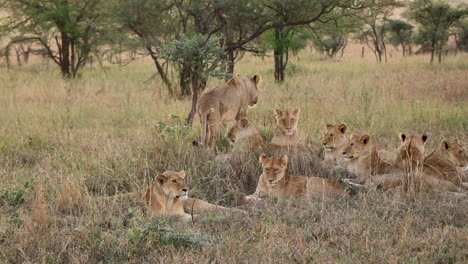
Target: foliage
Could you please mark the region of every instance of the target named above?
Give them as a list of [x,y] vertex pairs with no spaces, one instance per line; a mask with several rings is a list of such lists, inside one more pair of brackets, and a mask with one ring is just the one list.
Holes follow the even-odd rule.
[[455,24],[455,29],[454,29],[456,37],[456,41],[457,49],[463,51],[468,51],[468,20],[463,20],[465,21],[459,21],[459,22]]
[[390,34],[389,35],[388,39],[393,45],[397,46],[401,46],[403,55],[404,57],[407,53],[412,54],[412,50],[411,48],[413,37],[413,26],[405,21],[400,20],[396,20],[390,19],[387,24],[388,30]]
[[468,15],[468,9],[462,6],[454,8],[449,5],[450,4],[436,2],[435,4],[432,0],[417,0],[410,5],[410,18],[419,24],[418,36],[417,40],[419,44],[424,46],[426,45],[431,48],[431,64],[433,61],[435,52],[437,52],[439,64],[441,63],[443,50],[447,43],[449,36],[449,30],[453,24],[460,20],[464,17]]
[[313,46],[330,57],[335,57],[339,51],[343,51],[347,44],[348,36],[352,33],[356,32],[359,27],[363,25],[356,19],[355,12],[344,9],[339,9],[327,15],[326,19],[322,20],[311,25],[311,29],[313,33]]
[[47,50],[48,57],[54,61],[59,67],[63,76],[69,78],[74,78],[86,63],[91,53],[97,49],[102,42],[103,35],[107,33],[105,19],[102,15],[102,1],[94,0],[86,1],[72,0],[68,1],[40,0],[36,1],[30,0],[21,1],[5,0],[0,3],[0,7],[7,12],[8,16],[1,20],[1,24],[0,31],[16,35],[28,40],[37,42]]

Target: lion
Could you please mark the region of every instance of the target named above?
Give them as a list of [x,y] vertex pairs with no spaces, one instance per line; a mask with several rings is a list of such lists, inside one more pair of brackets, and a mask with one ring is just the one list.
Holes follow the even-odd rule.
[[247,107],[254,107],[258,101],[259,91],[258,87],[261,79],[258,74],[252,77],[245,75],[238,75],[230,80],[218,86],[212,90],[202,95],[197,104],[197,110],[201,124],[201,142],[193,141],[194,146],[204,146],[209,148],[213,148],[217,138],[225,131],[228,122],[234,120],[239,120],[247,115]]
[[347,167],[348,171],[357,175],[357,179],[351,179],[352,182],[362,184],[371,177],[380,174],[386,174],[394,172],[397,170],[394,165],[380,158],[380,155],[368,134],[364,134],[360,136],[353,134],[348,142],[343,149],[342,153],[346,161],[347,159]]
[[302,139],[298,129],[298,123],[300,111],[302,111],[298,108],[294,110],[289,110],[287,109],[282,111],[278,109],[274,109],[275,116],[276,120],[276,125],[274,135],[270,143],[282,146],[292,146],[296,145],[305,144],[305,141]]
[[296,176],[292,176],[287,173],[288,156],[284,155],[280,158],[273,156],[268,158],[265,154],[261,154],[259,159],[263,169],[263,173],[260,176],[256,190],[253,194],[245,197],[246,200],[255,200],[259,199],[263,196],[280,197],[298,197],[316,199],[330,198],[333,199],[339,198],[346,194],[344,187],[338,182],[334,180],[316,177]]
[[245,153],[254,151],[259,150],[264,152],[286,150],[310,151],[307,145],[303,144],[292,146],[283,146],[267,142],[264,139],[253,122],[246,118],[244,118],[238,121],[237,121],[235,125],[231,127],[227,134],[227,137],[233,146],[233,152],[240,153]]
[[468,190],[468,184],[462,169],[468,165],[468,159],[463,147],[458,139],[453,139],[447,138],[442,140],[438,147],[424,159],[423,175],[430,175],[450,182],[457,186]]
[[156,176],[148,188],[143,197],[143,199],[148,209],[149,214],[153,217],[172,216],[178,217],[184,221],[188,221],[192,219],[192,215],[185,212],[184,208],[191,212],[191,211],[198,212],[208,210],[233,210],[239,212],[244,212],[241,210],[232,208],[228,208],[211,204],[205,201],[188,197],[188,193],[189,189],[186,184],[185,180],[186,174],[183,170],[179,172],[168,170],[163,173]]
[[345,167],[344,159],[342,153],[344,148],[349,140],[349,138],[346,132],[347,128],[346,124],[342,123],[341,124],[335,125],[331,124],[327,124],[325,127],[326,132],[325,132],[323,140],[324,154],[324,160],[335,165],[340,165]]
[[[379,175],[372,178],[373,182],[379,187],[387,189],[394,189],[402,186],[405,191],[411,190],[423,192],[442,193],[463,193],[464,184],[460,179],[456,164],[452,159],[455,159],[447,152],[452,145],[453,153],[460,150],[455,146],[450,144],[455,142],[448,140],[443,140],[438,148],[432,153],[424,159],[425,145],[428,137],[425,133],[421,135],[412,135],[407,137],[405,134],[400,133],[400,137],[402,144],[399,148],[395,162],[395,166],[401,169],[402,173]],[[456,183],[450,181],[455,181]]]

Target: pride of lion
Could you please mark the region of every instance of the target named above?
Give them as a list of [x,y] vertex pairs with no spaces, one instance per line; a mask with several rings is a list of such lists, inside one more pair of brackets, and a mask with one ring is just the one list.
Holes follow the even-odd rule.
[[[313,176],[295,176],[288,173],[288,165],[293,157],[292,153],[310,153],[311,148],[304,139],[298,128],[301,109],[274,109],[272,113],[276,120],[273,137],[269,142],[263,137],[252,120],[247,118],[247,108],[255,106],[259,99],[260,75],[251,76],[238,75],[201,96],[197,106],[201,127],[201,142],[193,141],[194,145],[216,151],[216,140],[226,132],[228,121],[236,121],[225,135],[233,146],[231,152],[223,155],[230,157],[252,153],[258,154],[262,170],[255,192],[244,197],[247,202],[255,202],[268,197],[302,199],[312,202],[349,197],[348,188],[393,190],[438,193],[451,193],[466,197],[468,189],[468,158],[460,140],[453,138],[443,139],[435,150],[426,156],[425,146],[428,139],[426,134],[416,135],[400,134],[400,147],[395,151],[396,157],[393,162],[384,160],[369,134],[348,134],[346,123],[334,124],[326,124],[323,139],[323,159],[321,166],[332,168],[342,168],[356,177],[339,181]],[[246,213],[240,209],[223,207],[200,200],[188,197],[188,188],[185,182],[185,172],[168,171],[156,176],[142,197],[150,215],[155,217],[164,216],[176,216],[184,220],[193,219],[193,213],[208,210]],[[263,153],[274,153],[269,156]]]

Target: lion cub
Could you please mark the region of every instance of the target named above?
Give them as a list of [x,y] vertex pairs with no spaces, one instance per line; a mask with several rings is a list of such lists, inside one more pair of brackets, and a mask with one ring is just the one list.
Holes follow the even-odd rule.
[[282,197],[300,197],[316,199],[329,198],[339,198],[346,194],[344,187],[338,182],[334,180],[316,177],[296,176],[291,176],[286,172],[288,161],[288,157],[285,155],[280,158],[273,156],[268,158],[265,154],[261,154],[259,159],[263,169],[263,172],[260,177],[258,183],[255,193],[244,198],[247,200],[256,200],[263,196]]
[[282,111],[278,109],[274,109],[276,121],[276,126],[273,138],[272,137],[271,143],[281,146],[292,146],[301,144],[305,144],[305,141],[302,139],[298,130],[298,123],[300,111],[299,108],[294,110],[284,110]]
[[148,209],[149,213],[152,217],[171,216],[175,216],[180,218],[185,221],[188,221],[192,219],[191,215],[185,212],[184,206],[187,210],[197,212],[207,210],[233,210],[243,212],[242,210],[231,208],[233,209],[211,204],[205,201],[188,197],[188,193],[189,189],[186,185],[185,179],[186,175],[185,171],[176,172],[168,170],[161,174],[156,176],[144,195],[143,198]]
[[324,161],[330,163],[334,165],[339,165],[343,167],[347,166],[345,165],[343,154],[342,156],[343,149],[349,141],[349,137],[346,133],[347,128],[346,124],[342,123],[337,125],[330,124],[326,124],[325,128],[325,132],[323,141],[324,151]]
[[379,154],[376,149],[376,147],[371,140],[370,136],[367,134],[360,135],[352,134],[350,140],[345,146],[342,152],[344,159],[348,161],[347,166],[348,171],[357,175],[357,179],[349,180],[358,184],[363,184],[366,180],[375,175],[391,173],[397,171],[394,165],[381,159]]

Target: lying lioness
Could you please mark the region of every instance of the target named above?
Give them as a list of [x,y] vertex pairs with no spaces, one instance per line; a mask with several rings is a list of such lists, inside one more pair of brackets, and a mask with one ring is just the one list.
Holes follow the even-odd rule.
[[305,143],[300,134],[298,127],[299,115],[301,110],[299,109],[289,110],[288,109],[284,110],[274,109],[276,121],[276,125],[274,135],[271,141],[271,143],[282,146],[291,146],[300,145]]
[[206,210],[234,210],[239,212],[243,212],[242,210],[231,208],[231,209],[216,205],[211,204],[205,201],[188,197],[188,193],[189,189],[186,185],[185,179],[186,175],[185,171],[176,172],[168,170],[154,178],[152,183],[144,195],[144,200],[148,208],[149,214],[154,217],[167,216],[176,216],[185,221],[192,219],[191,214],[186,213],[184,209],[185,208],[190,212],[198,212]]
[[463,176],[457,166],[465,164],[459,161],[453,154],[457,151],[459,155],[461,149],[456,145],[456,141],[448,139],[444,139],[436,150],[424,159],[425,143],[427,140],[427,134],[407,136],[400,133],[400,138],[403,144],[399,147],[395,165],[403,170],[403,172],[390,174],[378,175],[372,178],[372,182],[379,187],[387,189],[394,189],[398,187],[402,187],[406,190],[413,188],[417,191],[436,193],[443,193],[447,192],[458,193],[464,193],[463,188],[467,187],[463,180]]
[[346,194],[344,187],[338,182],[334,180],[316,177],[296,176],[292,176],[287,173],[288,158],[285,154],[282,158],[272,157],[267,157],[264,153],[260,157],[260,161],[262,165],[263,171],[259,179],[256,191],[251,195],[245,197],[246,200],[255,200],[261,198],[262,196],[283,197],[300,197],[316,199],[330,198],[334,199],[339,198]]
[[284,150],[288,150],[309,151],[308,145],[303,144],[282,146],[277,144],[270,143],[264,140],[260,134],[256,126],[251,121],[246,118],[244,118],[236,122],[236,124],[228,131],[227,137],[233,146],[233,152],[237,152],[244,153],[259,150],[263,152],[275,151]]
[[352,182],[362,184],[371,177],[376,175],[396,172],[399,170],[394,165],[380,158],[379,152],[376,149],[376,147],[371,140],[370,135],[366,134],[360,135],[352,134],[350,139],[342,151],[344,159],[348,161],[346,165],[348,170],[358,176],[357,179],[353,179]]

